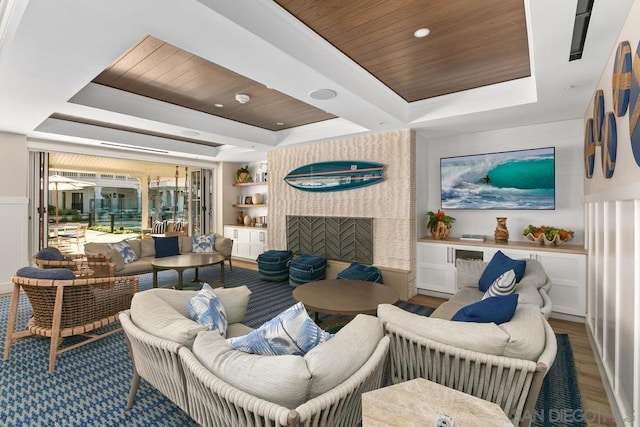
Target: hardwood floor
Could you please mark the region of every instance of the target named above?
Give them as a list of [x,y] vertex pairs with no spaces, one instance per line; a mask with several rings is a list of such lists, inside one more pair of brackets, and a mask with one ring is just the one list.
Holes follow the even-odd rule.
[[[581,396],[588,426],[616,426],[602,381],[589,340],[585,324],[557,319],[549,319],[549,322],[556,333],[565,333],[569,335],[575,362]],[[417,295],[408,302],[415,304],[435,308],[446,300],[422,295]],[[257,270],[257,264],[253,262],[245,262],[234,260],[234,266]]]
[[[588,337],[585,324],[551,318],[549,322],[556,333],[568,333],[574,357],[583,407],[585,412],[584,416],[589,426],[616,426],[615,420],[612,415],[611,409]],[[418,295],[409,301],[415,304],[436,308],[446,300],[422,295]]]

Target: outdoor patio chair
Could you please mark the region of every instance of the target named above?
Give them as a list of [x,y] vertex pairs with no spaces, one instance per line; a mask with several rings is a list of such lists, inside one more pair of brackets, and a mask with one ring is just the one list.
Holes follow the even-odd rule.
[[44,269],[51,268],[67,268],[73,271],[77,278],[100,277],[113,277],[115,274],[115,264],[106,256],[102,254],[91,255],[83,254],[67,254],[64,260],[55,260],[39,259],[36,254],[32,259],[33,263],[39,267]]
[[[64,280],[41,279],[12,276],[13,289],[9,311],[4,352],[4,361],[8,360],[13,341],[30,336],[50,337],[49,372],[54,373],[57,355],[118,332],[122,327],[99,329],[118,321],[119,312],[129,309],[133,295],[137,292],[139,280],[137,276],[112,277]],[[20,294],[21,288],[25,292],[32,307],[33,316],[28,322],[24,331],[15,331]],[[64,338],[77,335],[88,338],[63,348],[60,347]]]
[[86,232],[88,228],[88,224],[84,223],[80,223],[78,224],[67,224],[58,234],[58,238],[63,241],[67,241],[70,243],[75,243],[77,251],[80,251],[80,242],[82,241],[86,244]]

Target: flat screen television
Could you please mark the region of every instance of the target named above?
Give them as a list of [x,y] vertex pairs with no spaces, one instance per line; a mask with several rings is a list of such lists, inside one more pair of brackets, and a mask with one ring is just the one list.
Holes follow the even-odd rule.
[[555,147],[520,150],[463,156],[440,158],[441,204],[443,209],[546,210],[555,209]]

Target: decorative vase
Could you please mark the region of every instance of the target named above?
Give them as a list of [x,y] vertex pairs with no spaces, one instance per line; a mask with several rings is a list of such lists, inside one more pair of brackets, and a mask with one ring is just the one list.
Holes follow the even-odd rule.
[[495,239],[495,243],[508,243],[509,236],[509,232],[507,228],[506,223],[507,217],[497,217],[497,226],[494,235]]
[[249,178],[249,173],[245,172],[240,172],[236,177],[237,184],[238,183],[246,183],[248,176]]
[[252,224],[252,217],[250,215],[246,215],[244,218],[244,224],[248,226]]
[[244,216],[243,211],[238,211],[237,216],[237,221],[236,221],[238,225],[242,225],[244,222]]
[[252,203],[257,205],[262,204],[263,200],[263,195],[260,193],[254,193],[252,197]]
[[448,236],[451,227],[446,225],[443,221],[439,221],[436,226],[435,228],[430,230],[432,235],[434,239],[439,240],[445,240]]

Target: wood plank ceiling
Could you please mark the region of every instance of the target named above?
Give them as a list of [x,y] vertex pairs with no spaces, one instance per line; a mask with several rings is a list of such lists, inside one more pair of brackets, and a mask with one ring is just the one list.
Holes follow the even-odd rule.
[[[146,36],[138,43],[95,78],[92,82],[125,91],[258,127],[275,131],[330,119],[334,116],[305,103],[201,58],[151,36]],[[242,93],[250,96],[251,102],[240,104],[235,98],[237,93]]]
[[[368,0],[354,1],[332,0],[274,0],[281,6],[407,101],[411,102],[529,76],[530,72],[524,0]],[[429,28],[430,36],[421,39],[413,36],[414,31],[420,28]]]
[[[412,102],[529,76],[530,71],[524,0],[362,0],[354,1],[332,0],[274,0],[282,7],[358,64],[408,102]],[[307,104],[151,36],[146,36],[95,78],[92,82],[254,126],[275,131],[331,119],[337,117]],[[412,35],[418,28],[429,28],[430,36],[418,39]],[[251,102],[241,104],[235,100],[237,92],[251,96]],[[75,116],[66,120],[83,121]]]

